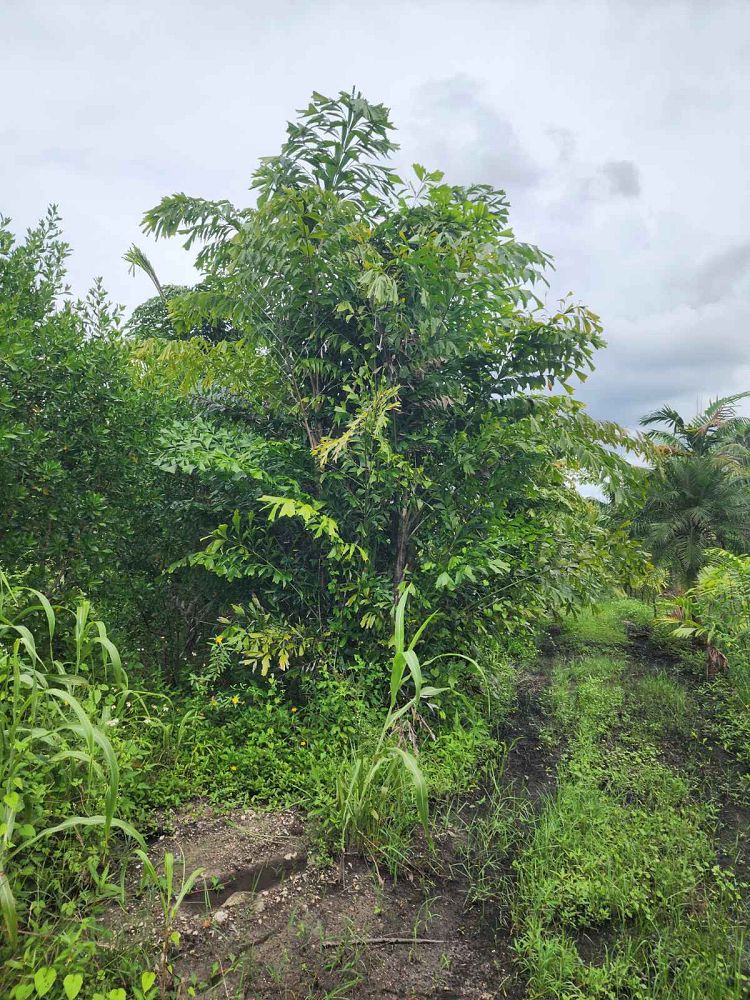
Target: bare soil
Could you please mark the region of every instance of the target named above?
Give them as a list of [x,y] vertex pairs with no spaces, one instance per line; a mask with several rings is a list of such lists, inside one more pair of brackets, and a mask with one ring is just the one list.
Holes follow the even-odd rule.
[[[175,925],[181,937],[174,955],[174,973],[185,983],[201,984],[196,995],[248,1000],[342,997],[349,998],[490,1000],[525,997],[525,987],[515,967],[508,913],[488,913],[466,904],[466,886],[453,877],[451,829],[436,838],[433,851],[417,844],[414,866],[396,881],[360,857],[344,857],[338,865],[318,868],[309,857],[310,843],[304,819],[297,811],[234,810],[220,815],[202,802],[171,817],[171,830],[151,842],[150,853],[156,864],[170,850],[189,873],[200,866],[205,872],[181,907]],[[539,694],[545,682],[544,674],[529,674],[522,679],[518,711],[500,736],[513,745],[506,762],[505,779],[539,805],[553,787],[553,762],[539,740]],[[136,892],[138,873],[134,871],[127,910],[111,909],[103,922],[133,942],[155,941],[163,932],[163,921],[157,902]]]

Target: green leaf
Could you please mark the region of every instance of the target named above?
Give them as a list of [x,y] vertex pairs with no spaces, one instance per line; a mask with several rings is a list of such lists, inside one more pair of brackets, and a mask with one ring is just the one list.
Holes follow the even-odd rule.
[[[20,848],[26,849],[34,843],[46,837],[78,827],[96,826],[111,827],[119,829],[145,847],[145,841],[139,832],[127,822],[114,818],[108,825],[106,815],[96,815],[87,817],[70,817],[64,821],[39,833],[33,838],[14,848],[8,855],[10,857],[14,856]],[[2,888],[2,882],[0,878],[0,891]]]
[[34,977],[34,984],[38,997],[44,997],[51,990],[57,978],[57,973],[55,969],[50,967],[42,967],[35,972]]
[[72,973],[65,976],[63,983],[63,987],[67,1000],[74,1000],[79,994],[83,984],[83,976],[79,973]]
[[0,871],[0,908],[8,935],[11,944],[15,945],[17,941],[18,931],[18,917],[16,907],[16,902],[7,876],[4,871]]
[[147,993],[151,988],[155,982],[156,976],[154,972],[149,970],[141,973],[141,987],[143,992]]
[[394,747],[392,752],[402,760],[410,775],[414,789],[415,801],[420,821],[426,832],[428,828],[428,808],[427,785],[423,774],[414,756],[409,752],[399,747]]

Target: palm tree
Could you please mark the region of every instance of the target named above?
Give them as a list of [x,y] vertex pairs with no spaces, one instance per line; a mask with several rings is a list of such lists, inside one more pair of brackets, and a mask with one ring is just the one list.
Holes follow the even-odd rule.
[[736,415],[736,404],[750,395],[749,391],[715,399],[687,424],[683,418],[675,409],[667,405],[643,417],[640,422],[642,426],[661,424],[667,428],[647,432],[646,436],[656,445],[657,451],[664,455],[681,455],[686,456],[709,455],[741,464],[748,464],[750,453],[743,442],[750,430],[750,418]]
[[750,393],[742,393],[718,399],[687,423],[674,408],[666,406],[642,418],[642,425],[663,424],[666,429],[651,430],[647,435],[656,447],[657,462],[647,474],[646,502],[635,522],[635,531],[650,548],[655,561],[669,568],[678,587],[689,587],[694,583],[703,564],[706,548],[718,547],[737,552],[750,551],[750,451],[745,444],[750,421],[736,414],[736,404]]

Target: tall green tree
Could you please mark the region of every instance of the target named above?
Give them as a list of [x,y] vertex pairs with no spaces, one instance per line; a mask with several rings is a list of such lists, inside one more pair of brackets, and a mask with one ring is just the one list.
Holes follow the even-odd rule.
[[243,209],[180,194],[166,198],[145,216],[144,229],[158,237],[180,236],[199,249],[200,287],[168,302],[169,315],[177,331],[195,329],[207,321],[227,323],[242,336],[231,344],[157,338],[140,346],[137,359],[145,378],[173,378],[196,400],[220,386],[227,410],[174,429],[164,440],[164,465],[205,480],[232,480],[237,500],[204,549],[185,560],[244,583],[228,627],[249,663],[280,664],[364,626],[386,634],[392,607],[406,581],[416,585],[415,607],[438,608],[453,628],[486,627],[538,604],[575,601],[619,547],[597,527],[595,509],[574,489],[574,475],[620,480],[629,469],[610,446],[632,443],[618,427],[594,423],[571,397],[571,379],[586,377],[595,350],[604,344],[598,317],[573,302],[547,314],[537,294],[551,259],[514,236],[505,193],[485,185],[455,186],[417,164],[408,184],[393,173],[387,159],[395,150],[388,110],[351,92],[334,99],[317,94],[289,130],[280,154],[263,160],[253,179],[258,204]]

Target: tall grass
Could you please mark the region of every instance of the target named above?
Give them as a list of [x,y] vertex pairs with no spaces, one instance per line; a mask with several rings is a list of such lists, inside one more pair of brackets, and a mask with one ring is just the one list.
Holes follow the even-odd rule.
[[[407,646],[405,632],[405,618],[409,592],[408,587],[402,595],[395,610],[393,642],[394,651],[391,663],[388,708],[378,740],[370,752],[356,751],[338,779],[336,791],[336,800],[342,851],[353,848],[378,851],[386,827],[407,813],[413,804],[423,829],[428,832],[428,785],[417,758],[415,730],[420,718],[420,708],[446,690],[424,683],[423,668],[443,658],[451,657],[466,660],[481,672],[475,661],[458,653],[440,653],[422,663],[416,651],[417,645],[434,615],[429,616],[417,630]],[[404,745],[408,739],[411,749]]]
[[[126,677],[116,648],[109,639],[103,623],[91,619],[89,602],[83,601],[71,614],[69,657],[62,657],[55,637],[59,630],[58,614],[44,595],[32,589],[15,586],[0,572],[0,789],[2,793],[0,832],[0,910],[10,943],[15,945],[19,931],[19,914],[25,894],[31,890],[24,860],[38,843],[75,828],[98,827],[103,834],[102,853],[107,854],[112,829],[117,828],[140,842],[139,833],[116,816],[119,787],[118,759],[102,725],[94,721],[93,679],[98,671],[126,691]],[[61,813],[59,802],[44,797],[44,778],[54,770],[55,783],[69,788],[68,808],[76,796],[83,805],[95,804],[99,811],[88,814]]]

